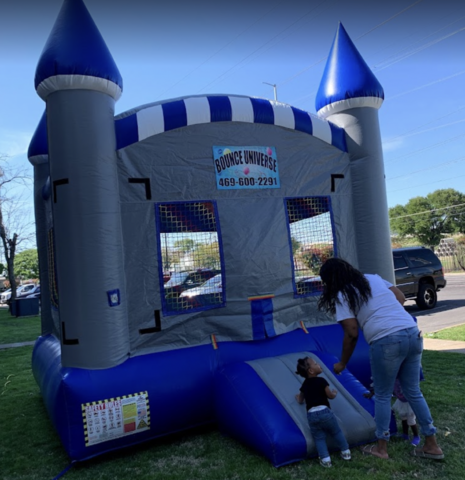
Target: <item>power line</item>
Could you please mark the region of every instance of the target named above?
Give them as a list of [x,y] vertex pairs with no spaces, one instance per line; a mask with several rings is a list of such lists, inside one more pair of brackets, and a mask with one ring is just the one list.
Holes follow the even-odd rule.
[[446,179],[430,182],[418,185],[406,187],[401,189],[391,190],[387,191],[387,193],[392,193],[405,190],[411,190],[414,188],[425,186],[437,183],[441,183],[445,181],[446,181],[463,177],[465,177],[465,175],[454,175],[456,176],[446,178]]
[[387,139],[386,142],[393,141],[400,138],[404,138],[411,135],[408,134],[416,135],[415,134],[417,133],[411,133],[414,132],[418,129],[426,126],[434,122],[436,122],[448,116],[458,112],[459,111],[465,109],[465,104],[457,109],[442,116],[434,118],[433,119],[406,132],[403,134],[395,136],[397,137],[392,137]]
[[211,85],[220,80],[226,75],[248,59],[261,49],[270,43],[278,37],[283,33],[292,27],[315,10],[324,3],[324,0],[319,3],[316,7],[311,9],[305,14],[286,28],[282,30],[268,41],[263,44],[248,55],[240,61],[224,72],[215,79],[205,86],[200,89],[197,93],[200,93]]
[[444,210],[452,208],[461,206],[465,206],[465,203],[461,203],[463,204],[450,205],[452,206],[438,208],[429,210],[426,210],[422,212],[413,213],[413,214],[404,215],[393,217],[390,218],[394,219],[410,217],[427,213],[431,213],[437,211]]
[[357,40],[361,39],[362,38],[378,28],[382,26],[395,18],[405,12],[419,3],[424,0],[418,0],[401,11],[387,19],[363,34],[356,39]]
[[403,48],[397,52],[387,57],[388,58],[384,61],[387,61],[393,57],[395,57],[401,53],[401,52],[406,51],[412,46],[421,42],[431,37],[432,37],[443,30],[463,19],[465,16],[462,16],[457,19],[438,29],[433,32],[431,32],[427,35],[418,40],[415,41],[409,45]]
[[465,73],[465,70],[463,70],[459,72],[454,74],[437,80],[423,85],[395,95],[394,96],[390,96],[388,100],[390,101],[397,98],[414,92],[427,87],[431,86],[461,75]]
[[451,137],[445,140],[429,146],[422,148],[401,156],[397,157],[392,160],[386,160],[386,162],[393,163],[394,163],[399,160],[412,156],[418,153],[423,152],[444,144],[447,143],[457,140],[465,136],[465,133],[464,133],[454,137]]
[[[372,67],[373,70],[380,71],[391,66],[396,63],[405,59],[415,54],[420,52],[425,49],[438,43],[464,30],[465,30],[465,27],[463,27],[451,33],[433,41],[423,45],[417,48],[416,49],[398,57],[398,58],[393,60],[388,63],[390,61],[387,60],[376,65]],[[384,64],[382,63],[387,63],[385,66],[380,66]]]
[[405,175],[402,175],[394,177],[390,177],[385,180],[392,180],[402,178],[407,178],[417,173],[422,173],[426,171],[431,170],[455,163],[465,160],[465,156],[456,159],[445,162],[440,163],[435,165],[435,166],[427,168],[422,168],[421,170],[417,170],[413,172],[411,172]]
[[162,97],[166,93],[179,84],[187,78],[193,73],[208,62],[219,53],[233,43],[249,29],[267,16],[272,12],[277,9],[280,4],[273,8],[272,8],[266,13],[248,26],[237,35],[229,42],[214,53],[203,62],[201,63],[178,81],[158,95],[158,98]]
[[[418,0],[403,10],[399,12],[391,17],[375,26],[355,39],[357,41],[370,33],[384,25],[395,18],[408,10],[423,0]],[[327,55],[305,68],[294,75],[286,79],[277,85],[281,86],[288,83],[294,79],[320,63],[327,59]]]
[[[417,135],[423,134],[426,133],[454,125],[465,122],[465,119],[461,119],[453,122],[445,123],[446,124],[437,125],[434,127],[422,130],[415,132],[411,130],[412,133],[408,133],[391,138],[387,139],[383,142],[384,144],[392,142],[397,139],[403,139]],[[433,122],[427,122],[429,123],[427,124],[431,123]],[[420,127],[416,127],[415,129]]]

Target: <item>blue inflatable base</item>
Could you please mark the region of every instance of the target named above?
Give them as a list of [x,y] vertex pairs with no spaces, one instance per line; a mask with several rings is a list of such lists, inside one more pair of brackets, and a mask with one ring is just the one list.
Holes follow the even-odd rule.
[[[211,344],[132,357],[122,364],[106,370],[93,370],[62,367],[60,341],[51,335],[39,337],[35,345],[32,362],[34,376],[39,386],[49,415],[71,460],[81,461],[110,451],[199,426],[217,422],[215,411],[215,373],[230,364],[302,351],[325,352],[338,357],[341,349],[343,332],[341,327],[337,324],[311,328],[308,333],[301,329],[268,339],[248,342],[220,342],[215,350]],[[83,413],[85,405],[136,395],[143,392],[147,395],[149,427],[139,432],[131,430],[118,438],[101,439],[93,443],[89,442],[88,428]],[[356,349],[348,367],[353,375],[367,388],[370,382],[370,371],[368,357],[368,346],[361,335]],[[273,400],[269,399],[263,408],[273,408]],[[296,451],[294,457],[296,461],[306,457]],[[247,428],[245,423],[237,428]],[[283,428],[289,428],[283,420]]]

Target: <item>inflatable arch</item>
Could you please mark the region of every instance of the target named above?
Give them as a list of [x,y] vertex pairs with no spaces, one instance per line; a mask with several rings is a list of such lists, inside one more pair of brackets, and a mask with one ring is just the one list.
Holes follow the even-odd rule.
[[[341,392],[332,405],[352,446],[374,439],[373,403],[362,397],[370,377],[367,346],[361,339],[347,371],[335,379],[330,369],[341,349],[342,329],[315,307],[322,287],[314,273],[325,255],[341,255],[365,272],[375,272],[393,281],[383,163],[377,112],[384,98],[383,90],[340,24],[318,93],[317,116],[282,103],[238,95],[188,96],[144,105],[114,117],[114,105],[122,92],[122,77],[82,0],[65,0],[38,63],[35,80],[36,90],[47,106],[29,147],[29,159],[34,166],[36,222],[42,292],[42,332],[33,351],[33,371],[52,421],[70,458],[76,461],[167,434],[210,423],[265,455],[277,467],[316,454],[303,407],[293,400],[301,381],[294,373],[298,356],[315,355],[325,365],[324,376]],[[307,254],[306,276],[295,250]]]

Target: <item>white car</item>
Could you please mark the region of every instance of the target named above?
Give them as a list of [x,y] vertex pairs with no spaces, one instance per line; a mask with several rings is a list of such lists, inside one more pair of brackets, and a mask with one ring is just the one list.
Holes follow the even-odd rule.
[[[33,293],[32,291],[36,288],[36,284],[25,284],[17,287],[16,292],[16,297],[24,295],[28,293]],[[9,299],[10,301],[11,295],[11,288],[3,292],[0,296],[0,303],[4,304],[8,302]]]
[[198,287],[186,290],[180,294],[180,297],[191,297],[199,295],[205,295],[209,294],[222,293],[222,274],[218,274],[211,278],[204,283]]

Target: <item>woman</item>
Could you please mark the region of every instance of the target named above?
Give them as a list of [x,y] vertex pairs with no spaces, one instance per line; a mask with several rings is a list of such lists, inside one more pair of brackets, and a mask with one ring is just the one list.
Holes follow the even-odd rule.
[[415,413],[425,439],[424,445],[411,453],[415,456],[437,460],[445,458],[436,440],[436,430],[427,404],[421,392],[419,384],[423,340],[414,319],[403,307],[406,298],[399,289],[377,275],[362,274],[343,259],[331,258],[324,263],[320,270],[320,275],[324,288],[318,304],[318,308],[334,314],[344,330],[343,347],[340,361],[334,365],[334,372],[339,375],[345,368],[355,348],[358,338],[359,326],[370,346],[370,359],[375,395],[375,418],[377,443],[363,448],[362,453],[388,459],[387,447],[390,436],[389,427],[391,412],[391,398],[396,378],[399,378],[404,394]]

